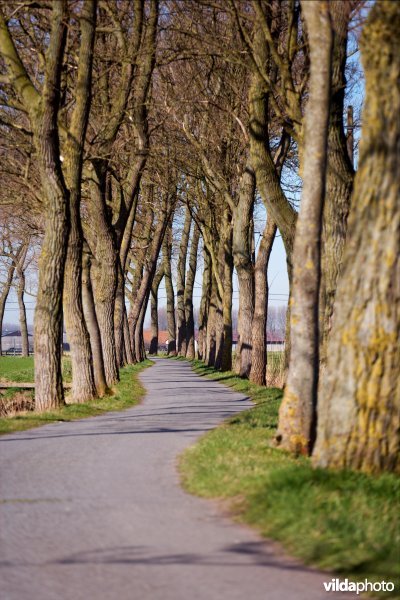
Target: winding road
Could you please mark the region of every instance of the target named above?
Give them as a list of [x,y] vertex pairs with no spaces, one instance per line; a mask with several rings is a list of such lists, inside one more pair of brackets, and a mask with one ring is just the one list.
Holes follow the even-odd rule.
[[0,438],[0,600],[318,600],[331,597],[351,598],[350,594],[326,593],[322,584],[333,577],[306,567],[280,553],[274,544],[264,541],[254,532],[223,515],[217,503],[190,496],[181,489],[176,468],[177,456],[199,436],[233,414],[251,406],[249,400],[219,384],[194,374],[188,363],[157,358],[155,365],[142,373],[141,379],[147,390],[146,397],[141,405],[125,411],[69,423],[57,423]]

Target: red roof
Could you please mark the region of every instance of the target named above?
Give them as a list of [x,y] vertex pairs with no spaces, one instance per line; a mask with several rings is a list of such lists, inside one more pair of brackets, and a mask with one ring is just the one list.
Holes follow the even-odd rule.
[[[159,331],[158,336],[158,343],[161,344],[165,344],[166,342],[169,338],[168,331]],[[144,340],[145,344],[150,344],[152,337],[152,335],[151,330],[144,330],[143,333]]]

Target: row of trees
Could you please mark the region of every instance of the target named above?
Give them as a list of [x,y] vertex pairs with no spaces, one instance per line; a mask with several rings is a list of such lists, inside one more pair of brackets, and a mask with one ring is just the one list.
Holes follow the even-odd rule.
[[[276,443],[294,453],[314,454],[315,464],[375,471],[398,469],[399,356],[396,347],[399,331],[399,211],[394,159],[398,148],[398,58],[396,51],[400,13],[397,3],[381,0],[373,5],[365,25],[366,8],[362,0],[238,0],[222,1],[100,0],[43,2],[9,2],[0,9],[2,168],[1,210],[23,203],[43,226],[35,323],[35,399],[37,410],[46,410],[64,403],[59,340],[63,311],[71,348],[73,378],[72,399],[79,403],[104,394],[116,383],[120,366],[144,359],[143,324],[150,299],[154,350],[157,342],[159,285],[165,283],[170,351],[189,358],[195,354],[193,296],[197,263],[202,254],[202,295],[198,318],[198,357],[221,370],[231,369],[261,386],[266,384],[266,326],[268,310],[268,261],[278,229],[285,247],[291,295],[286,330],[286,365],[288,372]],[[347,132],[344,115],[346,89],[357,80],[349,57],[349,37],[355,38],[361,26],[367,92],[357,176],[353,164],[353,117],[350,108]],[[238,349],[232,362],[232,277],[235,269],[239,286]],[[254,243],[254,207],[262,202],[268,215],[257,252]],[[171,265],[172,247],[178,245],[175,301]]]

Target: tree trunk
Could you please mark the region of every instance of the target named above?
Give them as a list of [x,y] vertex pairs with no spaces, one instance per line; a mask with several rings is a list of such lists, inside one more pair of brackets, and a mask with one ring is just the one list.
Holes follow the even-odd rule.
[[214,366],[216,361],[216,353],[217,349],[216,345],[217,325],[217,317],[218,303],[217,286],[214,274],[211,274],[211,285],[210,302],[207,320],[206,343],[206,348],[205,359],[207,366]]
[[266,385],[267,349],[267,343],[266,330],[268,310],[268,279],[267,275],[269,259],[276,233],[277,228],[275,224],[269,216],[267,221],[260,244],[255,265],[255,304],[254,315],[252,325],[252,351],[251,360],[250,381],[258,385]]
[[230,221],[229,224],[228,222],[229,228],[227,237],[224,241],[224,275],[223,279],[224,285],[224,292],[222,300],[223,326],[223,341],[221,361],[221,365],[220,367],[222,371],[230,371],[232,368],[232,342],[233,338],[232,333],[232,301],[233,285],[232,281],[233,271],[232,240],[232,229]]
[[70,193],[70,229],[64,279],[64,316],[71,349],[72,379],[72,400],[77,403],[89,401],[96,395],[93,370],[89,334],[85,322],[82,303],[82,268],[83,234],[80,217],[83,151],[89,113],[91,92],[93,49],[96,15],[96,0],[82,5],[82,12],[80,21],[81,33],[81,39],[79,51],[79,63],[76,90],[75,106],[72,115],[71,123],[65,151],[65,163],[66,177]]
[[198,351],[198,358],[201,360],[206,360],[207,350],[207,338],[208,316],[210,308],[211,282],[211,261],[209,253],[203,244],[203,268],[202,289],[202,293],[199,312]]
[[200,230],[198,226],[194,224],[190,250],[188,270],[186,276],[186,280],[184,300],[185,308],[186,332],[186,357],[190,359],[195,359],[195,329],[194,322],[193,299],[193,293],[197,264],[197,258],[200,235]]
[[[256,177],[257,188],[269,215],[277,225],[282,237],[286,252],[287,259],[289,280],[291,280],[293,247],[296,227],[297,213],[288,201],[281,187],[279,175],[273,160],[269,144],[268,131],[269,120],[268,101],[269,92],[262,75],[256,70],[253,75],[249,92],[249,109],[250,121],[249,125],[250,135],[250,153],[251,161]],[[268,64],[269,58],[268,51],[262,30],[260,25],[255,31],[254,42],[254,49],[258,56],[261,64]]]
[[17,270],[18,275],[19,279],[17,291],[19,310],[19,316],[21,335],[22,352],[22,356],[26,357],[29,356],[29,342],[27,325],[26,314],[26,309],[24,300],[25,286],[25,274],[24,263],[28,247],[27,245],[18,263]]
[[173,285],[172,281],[171,262],[172,245],[171,238],[171,230],[168,230],[163,245],[163,260],[165,280],[165,285],[167,300],[167,313],[168,335],[167,354],[176,355],[176,341],[175,337],[176,333],[175,310],[175,302]]
[[159,336],[158,317],[158,292],[160,284],[164,275],[163,265],[161,265],[158,270],[154,278],[151,289],[151,338],[149,350],[149,355],[157,355],[158,351],[159,341],[158,334]]
[[322,218],[325,190],[331,71],[332,35],[328,2],[324,0],[317,2],[302,2],[302,8],[306,20],[309,39],[311,70],[310,74],[309,95],[305,118],[305,135],[302,200],[296,229],[291,310],[291,334],[292,342],[288,377],[283,400],[280,408],[278,429],[276,440],[281,447],[295,453],[307,454],[311,450],[315,433],[315,416],[319,365],[318,354],[318,304],[320,277],[320,249],[322,226]]
[[84,250],[83,254],[82,273],[82,296],[83,310],[86,324],[89,334],[93,366],[94,380],[98,397],[103,397],[107,391],[107,387],[101,341],[101,336],[96,314],[93,295],[90,273],[90,260],[88,252]]
[[51,31],[47,41],[46,63],[41,96],[35,88],[18,54],[2,12],[0,10],[0,47],[9,82],[14,88],[30,119],[34,143],[36,147],[38,166],[46,214],[45,231],[40,260],[38,290],[34,324],[35,364],[35,407],[39,412],[60,407],[64,402],[62,379],[60,342],[62,303],[63,279],[69,229],[69,197],[62,174],[57,121],[60,103],[60,85],[67,29],[67,2],[52,3],[51,22]]
[[130,315],[130,324],[132,332],[134,332],[134,356],[136,363],[144,359],[144,354],[139,341],[143,339],[143,322],[152,284],[157,266],[158,259],[168,223],[172,212],[165,205],[163,210],[158,217],[158,222],[153,234],[151,245],[147,252],[146,264],[143,272],[142,277]]
[[177,281],[176,285],[177,295],[177,354],[180,356],[186,356],[186,329],[185,306],[184,298],[185,288],[185,278],[186,264],[191,224],[191,214],[189,208],[186,206],[185,215],[185,219],[182,234],[178,259],[177,272]]
[[105,199],[105,178],[104,165],[98,165],[98,169],[92,168],[91,172],[92,176],[91,196],[88,205],[88,214],[89,226],[92,232],[96,232],[96,241],[89,240],[94,257],[91,266],[91,275],[97,319],[100,330],[105,374],[108,387],[112,387],[119,379],[116,356],[116,351],[114,329],[114,321],[115,301],[117,286],[117,251],[113,232],[110,226]]
[[238,278],[239,290],[238,335],[238,340],[236,352],[235,371],[240,377],[248,377],[250,372],[252,352],[252,323],[254,308],[254,266],[252,260],[252,223],[255,189],[255,175],[248,165],[242,177],[238,203],[233,214],[233,258]]
[[125,306],[125,279],[120,260],[119,258],[117,261],[117,284],[115,300],[114,317],[114,332],[117,364],[118,368],[124,366],[124,330],[123,326]]
[[[15,269],[15,265],[14,260],[10,265],[7,271],[7,277],[0,296],[0,334],[2,333],[2,328],[3,324],[5,307],[6,303],[11,287],[14,275]],[[2,354],[2,339],[0,335],[0,357]]]
[[323,229],[321,263],[322,271],[320,302],[320,365],[324,366],[326,362],[326,345],[330,333],[336,288],[342,262],[342,256],[346,238],[348,216],[354,175],[354,171],[348,154],[347,143],[343,125],[344,97],[346,83],[345,72],[347,53],[347,36],[352,3],[339,0],[331,0],[329,5],[332,18],[333,34],[332,83],[331,103],[328,136],[328,154],[326,192],[323,217]]
[[383,1],[373,5],[362,34],[361,48],[366,80],[366,95],[360,151],[359,167],[356,176],[341,278],[336,296],[333,328],[328,343],[328,358],[326,371],[320,387],[318,418],[318,434],[313,461],[315,465],[331,468],[349,468],[375,473],[386,471],[400,472],[400,431],[399,422],[400,400],[400,357],[398,345],[400,330],[400,216],[398,162],[400,143],[400,95],[398,85],[400,73],[400,57],[398,50],[400,39],[400,6],[397,2]]
[[148,303],[149,293],[147,293],[144,301],[141,307],[138,320],[135,329],[135,345],[134,349],[135,359],[136,362],[142,362],[146,358],[144,342],[143,331],[145,315]]

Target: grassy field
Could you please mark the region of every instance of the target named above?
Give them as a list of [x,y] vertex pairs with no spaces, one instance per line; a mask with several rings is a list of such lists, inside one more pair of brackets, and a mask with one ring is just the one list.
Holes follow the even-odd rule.
[[[25,357],[2,356],[0,359],[0,380],[16,382],[34,382],[34,360],[33,356]],[[63,357],[62,361],[63,369],[63,380],[70,383],[72,379],[71,364],[69,357]]]
[[307,563],[357,579],[395,581],[395,591],[390,596],[399,598],[399,563],[400,543],[399,518],[400,479],[390,474],[374,477],[352,472],[334,472],[312,468],[307,458],[294,458],[270,445],[277,425],[278,408],[282,394],[281,390],[256,386],[229,373],[217,372],[198,361],[193,361],[193,369],[200,374],[221,382],[250,397],[256,402],[255,407],[232,418],[215,430],[202,437],[198,443],[183,454],[179,463],[183,484],[189,492],[208,498],[228,499],[236,518],[257,527],[263,535],[281,542],[287,550]]
[[[142,363],[125,367],[120,372],[120,381],[115,387],[113,393],[101,399],[96,399],[86,404],[69,404],[57,411],[36,414],[32,412],[28,412],[12,417],[0,418],[0,434],[9,433],[43,425],[55,421],[69,421],[102,414],[109,411],[123,410],[137,404],[144,395],[145,390],[138,379],[138,374],[145,368],[151,365],[151,361],[147,360]],[[33,358],[9,357],[0,357],[0,378],[4,380],[27,382],[33,381]],[[63,370],[66,381],[71,381],[70,362],[67,357],[63,362]],[[15,393],[15,390],[9,390],[2,394],[3,398]]]

